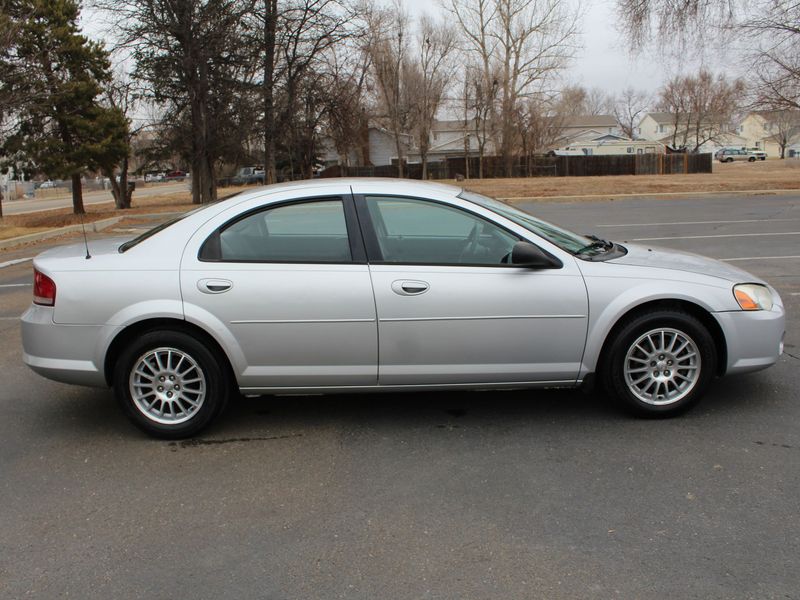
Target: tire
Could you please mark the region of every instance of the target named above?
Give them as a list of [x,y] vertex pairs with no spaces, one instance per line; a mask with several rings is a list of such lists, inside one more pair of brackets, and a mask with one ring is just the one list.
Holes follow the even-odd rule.
[[114,367],[113,384],[115,395],[127,417],[139,428],[151,436],[164,439],[180,439],[195,435],[207,426],[224,408],[230,395],[232,384],[223,359],[194,337],[184,332],[166,330],[148,332],[138,337],[121,353]]
[[734,159],[732,158],[728,158],[724,161],[729,163],[733,162]]
[[756,158],[754,157],[749,157],[748,160],[748,162],[755,162],[756,160]]
[[716,373],[717,353],[711,334],[701,322],[690,314],[677,310],[655,310],[635,316],[615,334],[604,359],[602,375],[606,390],[631,412],[641,417],[662,418],[677,416],[698,403]]

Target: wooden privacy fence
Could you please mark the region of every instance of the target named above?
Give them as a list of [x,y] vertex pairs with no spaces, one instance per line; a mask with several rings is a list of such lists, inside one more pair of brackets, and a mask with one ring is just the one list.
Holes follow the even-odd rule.
[[[634,175],[655,175],[705,173],[712,173],[712,154],[626,154],[622,155],[515,157],[512,163],[510,177]],[[397,164],[391,165],[361,167],[335,166],[329,167],[321,173],[321,177],[397,177]],[[467,175],[464,157],[428,163],[428,179],[450,179]],[[484,157],[482,169],[484,179],[506,177],[507,169],[501,157]],[[404,164],[404,178],[422,179],[422,164]],[[479,173],[479,158],[470,158],[468,175],[472,178],[477,178]]]

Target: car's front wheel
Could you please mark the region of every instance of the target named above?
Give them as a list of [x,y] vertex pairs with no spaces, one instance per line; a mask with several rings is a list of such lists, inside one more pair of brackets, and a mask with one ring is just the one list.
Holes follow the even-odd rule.
[[756,158],[757,157],[749,157],[748,160],[748,162],[755,162]]
[[681,413],[693,406],[702,396],[714,376],[717,358],[713,339],[705,326],[691,314],[675,310],[658,310],[638,315],[617,332],[610,346],[603,375],[607,390],[636,415],[651,417],[670,417]]
[[122,352],[115,366],[113,379],[115,394],[124,411],[136,426],[154,437],[176,439],[192,436],[208,425],[224,408],[230,392],[230,382],[222,362],[212,351],[191,335],[178,331],[151,331],[139,337]]

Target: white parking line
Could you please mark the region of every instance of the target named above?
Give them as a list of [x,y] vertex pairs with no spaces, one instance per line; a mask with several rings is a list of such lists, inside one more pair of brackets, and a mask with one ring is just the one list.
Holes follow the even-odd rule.
[[761,260],[767,260],[790,259],[800,259],[800,255],[789,255],[785,256],[769,256],[747,257],[740,257],[724,259],[720,259],[721,261],[726,262],[744,261]]
[[701,221],[668,222],[652,223],[637,223],[615,224],[606,224],[598,225],[595,227],[602,228],[627,227],[652,226],[690,225],[711,224],[728,224],[751,223],[774,222],[781,222],[796,221],[800,220],[796,218],[787,218],[785,219],[758,219],[736,220]]
[[796,232],[785,232],[763,233],[752,233],[730,234],[705,235],[689,236],[654,237],[650,238],[636,238],[630,241],[653,241],[670,240],[693,239],[727,238],[744,237],[778,236],[795,235],[800,235],[800,231]]
[[32,286],[32,283],[20,283],[16,284],[0,284],[0,288],[26,287],[31,286]]
[[11,266],[32,260],[34,258],[32,257],[28,257],[26,258],[16,259],[0,263],[0,268],[3,268]]

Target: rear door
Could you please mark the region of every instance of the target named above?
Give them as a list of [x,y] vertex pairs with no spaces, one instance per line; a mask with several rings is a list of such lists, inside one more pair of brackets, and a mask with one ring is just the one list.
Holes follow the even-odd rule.
[[230,209],[202,228],[186,248],[181,270],[181,286],[187,318],[212,326],[231,348],[240,387],[254,389],[329,387],[375,385],[377,381],[377,342],[376,319],[370,276],[350,194],[336,196],[288,198],[279,202],[261,205],[256,201]]

